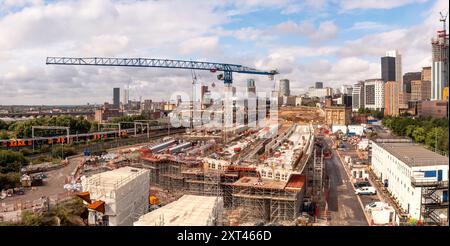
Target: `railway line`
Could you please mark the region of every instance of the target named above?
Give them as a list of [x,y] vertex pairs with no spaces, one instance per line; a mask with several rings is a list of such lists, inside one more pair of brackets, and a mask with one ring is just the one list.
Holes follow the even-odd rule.
[[155,137],[160,135],[162,136],[166,134],[165,132],[169,131],[175,133],[180,131],[178,130],[184,131],[184,128],[169,128],[166,126],[151,126],[148,133],[142,129],[138,129],[136,133],[134,128],[120,130],[103,131],[90,133],[74,134],[64,135],[45,137],[41,137],[17,139],[0,140],[0,149],[13,150],[28,149],[35,148],[39,148],[46,145],[51,146],[55,144],[88,143],[89,141],[93,141],[123,139],[141,137]]

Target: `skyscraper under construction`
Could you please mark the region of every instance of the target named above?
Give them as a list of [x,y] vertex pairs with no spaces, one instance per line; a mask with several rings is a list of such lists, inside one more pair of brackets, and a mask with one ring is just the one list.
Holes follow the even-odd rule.
[[432,72],[431,95],[431,100],[442,100],[442,96],[444,88],[448,87],[449,75],[448,71],[449,47],[449,37],[446,31],[446,17],[442,17],[441,20],[443,23],[443,29],[437,31],[437,36],[432,39]]

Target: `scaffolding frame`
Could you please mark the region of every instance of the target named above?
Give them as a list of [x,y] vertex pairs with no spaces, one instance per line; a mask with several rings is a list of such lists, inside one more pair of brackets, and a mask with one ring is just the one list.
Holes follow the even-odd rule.
[[320,149],[316,147],[314,153],[313,163],[312,188],[312,195],[315,199],[313,200],[320,200],[317,198],[321,197],[321,195],[323,191],[323,172],[324,168],[323,153],[323,148],[320,148]]
[[242,223],[249,221],[262,221],[266,223],[282,223],[287,221],[292,222],[299,216],[301,204],[301,191],[287,191],[286,189],[272,188],[254,186],[247,186],[233,185],[232,204],[233,211],[241,209],[242,212],[239,219]]

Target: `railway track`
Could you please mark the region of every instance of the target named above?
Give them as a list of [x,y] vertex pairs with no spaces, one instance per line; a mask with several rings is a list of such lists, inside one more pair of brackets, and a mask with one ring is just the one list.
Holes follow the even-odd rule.
[[[141,133],[135,136],[134,129],[125,129],[119,132],[120,131],[107,131],[91,133],[79,134],[73,134],[66,136],[38,137],[34,138],[22,139],[18,139],[0,140],[0,149],[17,151],[23,149],[38,149],[43,146],[50,146],[53,148],[54,145],[58,146],[61,144],[74,144],[85,143],[88,141],[115,141],[119,140],[128,139],[138,138],[143,136],[147,137],[147,132]],[[157,127],[150,128],[149,137],[158,134],[162,133],[166,134],[168,131],[167,126],[165,129],[159,126]],[[180,131],[184,131],[184,128],[173,128],[169,131],[176,133]]]
[[[135,137],[131,137],[118,139],[106,142],[97,142],[89,144],[70,146],[75,148],[75,152],[78,154],[82,153],[86,148],[92,152],[100,152],[108,149],[131,145],[142,143],[144,143],[148,141],[157,139],[162,137],[171,136],[177,135],[185,132],[185,129],[175,129],[171,130],[170,134],[164,131],[160,131],[156,133],[150,134],[149,138],[146,134],[141,134]],[[42,156],[51,157],[53,149],[62,148],[67,145],[62,146],[60,143],[59,145],[55,145],[49,152],[32,155],[28,156],[31,162],[32,162]]]

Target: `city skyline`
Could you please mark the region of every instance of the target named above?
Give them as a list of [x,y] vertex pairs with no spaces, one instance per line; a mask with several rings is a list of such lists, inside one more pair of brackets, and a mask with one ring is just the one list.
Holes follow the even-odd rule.
[[[442,0],[168,0],[0,0],[0,226],[100,226],[179,226],[176,241],[272,241],[272,227],[384,226],[391,228],[433,226],[448,226],[449,160],[449,60],[448,1]],[[222,238],[210,232],[190,232],[192,226],[224,226],[232,229],[220,231]],[[234,230],[234,226],[265,226],[261,231]]]
[[[280,79],[289,79],[292,94],[304,93],[315,81],[324,81],[326,86],[337,88],[344,84],[353,84],[360,80],[381,77],[379,59],[388,50],[397,49],[402,55],[403,73],[420,71],[422,66],[431,66],[431,47],[430,40],[441,26],[438,12],[449,8],[445,1],[426,1],[376,2],[342,1],[338,3],[327,1],[307,1],[299,5],[294,1],[255,1],[202,3],[196,2],[184,4],[180,1],[156,2],[121,2],[104,0],[84,4],[78,1],[67,2],[47,1],[0,2],[0,34],[11,38],[0,40],[0,105],[38,104],[61,105],[82,105],[88,103],[101,103],[111,100],[110,88],[117,87],[124,88],[129,82],[132,98],[146,98],[161,102],[173,88],[189,91],[192,80],[190,71],[163,69],[130,69],[91,67],[53,67],[45,65],[45,57],[52,55],[136,57],[148,57],[201,60],[242,64],[261,69],[277,68],[280,72],[273,81],[263,76],[235,75],[234,86],[243,91],[249,78],[255,79],[257,90],[271,90]],[[210,72],[199,72],[199,81],[209,85],[213,82],[221,88],[222,84]],[[200,11],[194,19],[191,14],[194,9]],[[70,18],[65,16],[66,12],[71,12]],[[150,15],[153,21],[147,21]],[[413,12],[417,15],[405,14]]]

